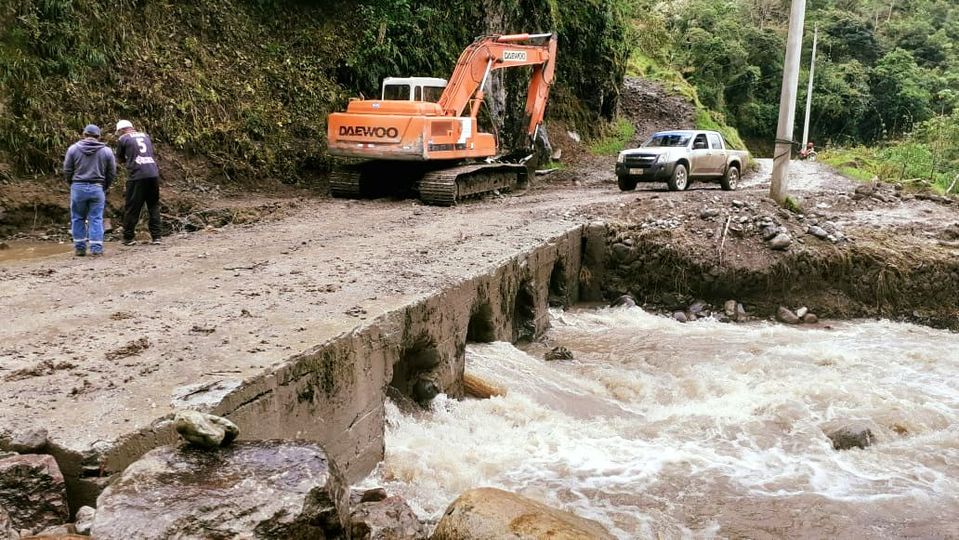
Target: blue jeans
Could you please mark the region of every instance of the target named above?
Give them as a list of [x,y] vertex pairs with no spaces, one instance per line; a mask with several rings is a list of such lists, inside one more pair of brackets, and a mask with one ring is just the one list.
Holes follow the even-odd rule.
[[103,223],[103,214],[105,206],[105,194],[101,185],[89,183],[72,183],[71,188],[71,211],[72,233],[75,249],[86,251],[88,241],[91,253],[102,253],[104,232]]

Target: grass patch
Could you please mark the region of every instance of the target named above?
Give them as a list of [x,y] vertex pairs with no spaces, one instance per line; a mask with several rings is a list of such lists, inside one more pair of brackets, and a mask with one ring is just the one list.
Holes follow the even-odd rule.
[[671,92],[684,98],[689,102],[699,104],[699,99],[695,87],[688,82],[678,70],[669,66],[665,66],[656,60],[644,54],[640,50],[635,50],[628,61],[627,68],[627,75],[646,79],[658,82]]
[[589,151],[595,155],[615,155],[624,150],[635,135],[635,126],[630,122],[621,118],[609,125],[604,134],[599,138],[589,143],[588,146]]
[[948,162],[941,161],[927,144],[907,141],[897,143],[881,148],[858,146],[846,148],[829,149],[819,153],[818,158],[836,169],[842,174],[852,179],[865,182],[877,178],[883,182],[900,184],[917,189],[927,189],[940,194],[946,194],[951,186],[949,193],[955,194],[959,185],[956,181],[959,171]]
[[795,214],[802,214],[804,213],[801,205],[796,199],[791,196],[787,196],[783,203],[783,207],[787,210]]
[[698,103],[695,113],[695,124],[697,129],[717,131],[721,134],[732,148],[740,150],[748,149],[738,132],[735,128],[726,124],[721,120],[716,120],[715,116],[722,116],[718,113],[712,112]]
[[568,167],[567,165],[561,162],[549,161],[538,167],[538,169],[543,170],[548,170],[553,169],[559,171],[567,169]]

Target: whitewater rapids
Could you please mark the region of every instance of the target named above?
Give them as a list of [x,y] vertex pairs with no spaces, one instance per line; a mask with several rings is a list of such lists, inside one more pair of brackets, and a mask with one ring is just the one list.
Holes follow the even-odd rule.
[[[620,538],[840,538],[959,537],[959,335],[912,325],[878,321],[854,321],[805,328],[766,323],[735,325],[706,320],[685,324],[632,308],[555,312],[546,342],[519,349],[508,343],[469,344],[466,370],[508,390],[506,397],[483,400],[436,398],[431,411],[407,417],[389,403],[385,461],[368,481],[406,498],[417,512],[435,524],[451,500],[470,487],[493,486],[511,490],[598,521]],[[849,421],[870,426],[876,443],[864,450],[835,451],[824,433]],[[542,353],[559,344],[573,351],[575,361],[544,362]]]

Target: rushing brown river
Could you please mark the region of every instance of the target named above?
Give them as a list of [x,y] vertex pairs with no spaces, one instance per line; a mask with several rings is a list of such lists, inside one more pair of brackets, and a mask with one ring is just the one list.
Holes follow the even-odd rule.
[[[432,411],[415,418],[402,415],[390,404],[385,461],[370,481],[406,498],[419,514],[435,522],[458,493],[475,486],[502,487],[599,521],[619,538],[959,538],[959,335],[905,324],[868,321],[846,322],[812,328],[761,323],[738,325],[706,321],[684,324],[634,308],[555,313],[548,345],[563,345],[575,353],[575,361],[543,362],[544,344],[521,350],[504,342],[467,347],[467,370],[509,390],[507,397],[464,401],[436,398]],[[852,420],[869,425],[877,441],[868,449],[834,450],[824,431]]]

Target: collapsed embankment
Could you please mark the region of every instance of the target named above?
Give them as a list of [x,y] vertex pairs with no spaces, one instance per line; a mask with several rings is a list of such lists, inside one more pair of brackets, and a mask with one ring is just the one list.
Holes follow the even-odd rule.
[[614,298],[622,294],[632,294],[642,302],[669,310],[684,309],[698,298],[719,305],[732,298],[746,304],[752,314],[762,317],[773,316],[779,306],[813,306],[820,316],[837,319],[872,317],[912,321],[937,327],[959,330],[959,261],[953,258],[931,257],[926,254],[904,251],[893,251],[876,244],[864,242],[845,248],[790,253],[764,267],[754,268],[721,263],[717,258],[707,259],[679,243],[671,242],[668,232],[647,233],[613,226],[604,285],[605,296]]

